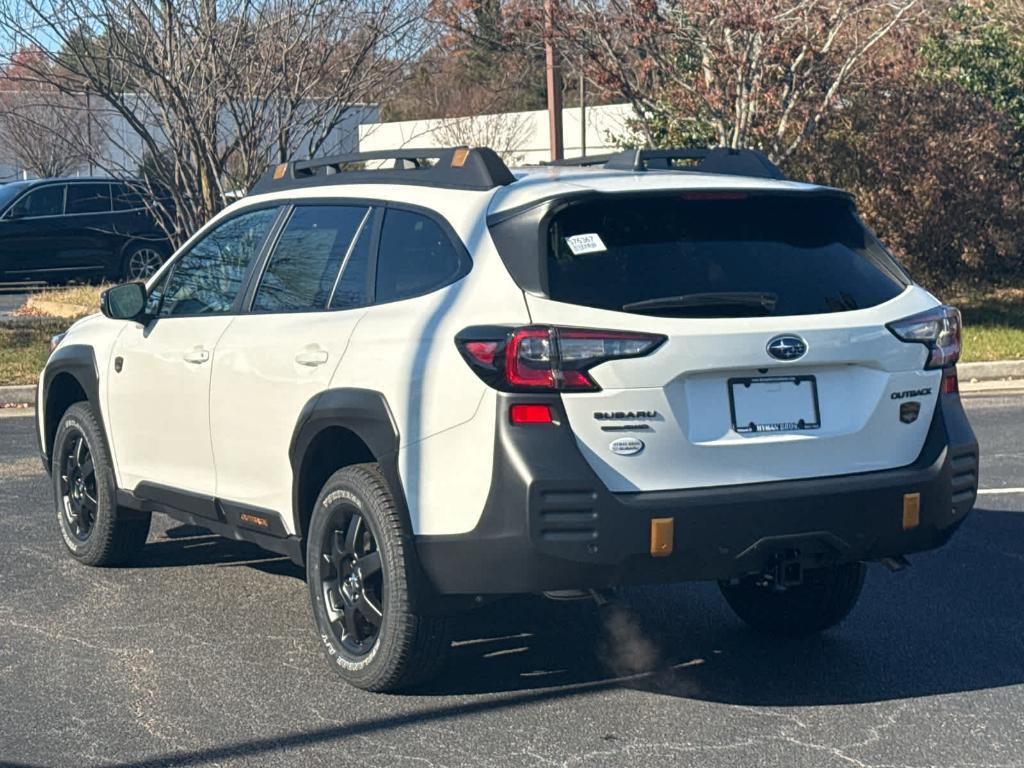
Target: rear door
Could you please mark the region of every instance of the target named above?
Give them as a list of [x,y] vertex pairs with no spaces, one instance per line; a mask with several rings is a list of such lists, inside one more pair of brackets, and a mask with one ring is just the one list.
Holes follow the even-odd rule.
[[288,453],[295,428],[306,402],[327,388],[366,305],[371,302],[369,268],[375,211],[366,205],[296,204],[269,256],[251,300],[251,310],[235,318],[218,343],[210,393],[212,442],[217,468],[217,496],[223,500],[283,513],[291,510],[292,472]]
[[114,262],[119,261],[123,239],[116,231],[112,217],[111,186],[108,182],[75,182],[68,185],[64,216],[55,222],[55,228],[59,228],[63,241],[63,248],[58,257],[62,262],[75,269],[76,274],[84,278],[88,277],[115,274]]
[[[569,206],[550,221],[545,258],[545,295],[526,295],[534,323],[659,333],[668,339],[650,356],[606,362],[590,371],[601,391],[562,395],[567,415],[584,455],[611,490],[622,492],[706,487],[862,472],[911,464],[921,450],[938,393],[940,372],[924,370],[925,347],[898,341],[885,324],[937,304],[933,298],[910,282],[856,217],[848,200],[837,196],[682,192],[649,196],[603,196]],[[911,391],[920,403],[918,418],[905,424],[893,394]],[[641,442],[616,442],[626,436]]]

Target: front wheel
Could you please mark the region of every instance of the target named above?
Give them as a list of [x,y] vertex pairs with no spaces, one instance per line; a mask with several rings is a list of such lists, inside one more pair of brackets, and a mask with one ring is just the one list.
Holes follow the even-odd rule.
[[854,607],[861,593],[865,574],[865,566],[858,562],[829,567],[805,570],[800,584],[780,590],[761,584],[759,577],[748,577],[736,583],[720,582],[720,589],[728,604],[741,619],[754,628],[771,634],[791,636],[807,635],[823,631],[840,623]]
[[108,450],[95,413],[87,402],[78,402],[69,407],[61,417],[54,441],[51,467],[57,517],[64,544],[74,558],[87,565],[102,566],[122,564],[139,551],[145,543],[150,525],[150,514],[123,509],[117,506],[115,481]]
[[411,538],[404,528],[390,488],[375,463],[350,466],[335,472],[323,487],[312,514],[307,540],[307,578],[314,617],[324,651],[332,667],[347,683],[369,691],[388,691],[406,687],[431,677],[443,663],[447,637],[444,617],[417,614],[410,602],[410,580],[416,577]]

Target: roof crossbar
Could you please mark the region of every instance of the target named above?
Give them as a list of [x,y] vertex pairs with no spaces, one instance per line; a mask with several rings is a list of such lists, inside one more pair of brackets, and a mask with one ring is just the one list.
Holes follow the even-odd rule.
[[[516,178],[497,154],[487,147],[460,147],[443,148],[379,150],[292,161],[270,167],[250,190],[250,194],[260,194],[290,189],[351,183],[388,183],[483,191],[512,183]],[[391,164],[367,168],[367,162],[393,160]]]
[[618,153],[605,153],[607,154],[587,155],[559,160],[545,161],[540,164],[544,166],[565,167],[580,167],[603,166]]
[[[782,180],[786,178],[780,169],[760,151],[751,149],[711,148],[676,148],[672,149],[642,149],[628,150],[618,153],[605,162],[604,168],[630,171],[669,170],[756,177]],[[678,161],[690,161],[690,165],[683,165]]]

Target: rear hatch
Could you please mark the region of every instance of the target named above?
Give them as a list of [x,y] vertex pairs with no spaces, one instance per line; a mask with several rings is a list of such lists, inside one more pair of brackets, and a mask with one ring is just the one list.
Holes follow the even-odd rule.
[[[898,467],[912,463],[921,451],[941,386],[942,371],[925,369],[928,347],[899,340],[886,324],[935,307],[937,300],[911,281],[858,219],[848,197],[835,192],[768,194],[762,190],[583,196],[491,225],[499,250],[524,288],[532,322],[540,326],[635,332],[659,337],[649,354],[605,361],[587,370],[595,391],[566,391],[562,398],[570,426],[586,459],[612,492],[626,492],[709,487],[847,474]],[[523,272],[523,253],[509,254],[514,243],[524,244],[523,226],[539,227],[539,269],[532,278]]]

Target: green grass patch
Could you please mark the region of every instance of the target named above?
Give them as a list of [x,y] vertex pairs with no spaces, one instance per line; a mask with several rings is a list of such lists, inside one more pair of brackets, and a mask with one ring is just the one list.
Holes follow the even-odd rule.
[[971,362],[1024,359],[1024,289],[1005,289],[980,296],[967,297],[953,303],[962,310],[964,324],[962,362]]
[[65,330],[69,324],[67,320],[43,320],[30,323],[0,323],[0,385],[16,385],[35,384],[49,354],[50,340],[52,336]]
[[51,337],[64,331],[78,318],[99,311],[99,295],[107,286],[84,285],[39,291],[30,295],[24,306],[15,311],[13,319],[0,319],[0,385],[16,385],[35,384],[49,354]]

